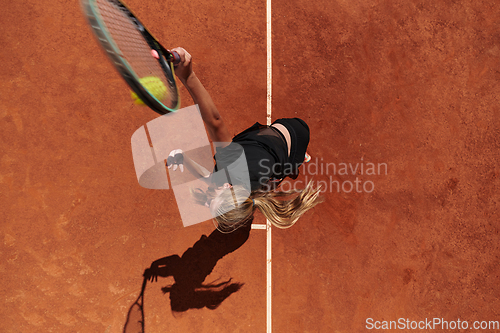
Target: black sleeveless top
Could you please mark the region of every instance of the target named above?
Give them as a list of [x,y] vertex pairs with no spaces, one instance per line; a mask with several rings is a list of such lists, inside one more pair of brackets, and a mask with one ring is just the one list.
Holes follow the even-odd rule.
[[262,188],[267,184],[269,180],[284,178],[286,176],[292,176],[290,170],[287,171],[286,164],[288,161],[288,151],[286,140],[281,132],[275,128],[263,125],[257,122],[252,126],[234,137],[232,141],[228,146],[221,148],[216,148],[216,154],[213,156],[216,162],[212,176],[212,182],[217,186],[222,186],[226,181],[233,185],[240,184],[245,185],[245,177],[226,172],[215,173],[224,169],[237,167],[237,163],[235,163],[244,151],[247,164],[250,181],[250,191],[254,191]]

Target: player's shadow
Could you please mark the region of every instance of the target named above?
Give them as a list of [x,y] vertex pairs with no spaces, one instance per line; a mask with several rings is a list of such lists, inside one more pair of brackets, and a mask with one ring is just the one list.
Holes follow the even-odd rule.
[[203,284],[204,280],[212,271],[218,260],[242,246],[248,240],[251,227],[251,222],[229,234],[222,233],[216,229],[208,237],[204,235],[190,248],[181,255],[173,255],[156,260],[151,265],[144,273],[144,277],[152,281],[156,281],[158,277],[174,277],[175,284],[161,288],[164,293],[170,293],[171,307],[172,311],[181,312],[194,308],[199,309],[205,307],[209,309],[215,309],[228,297],[239,290],[243,284],[237,283],[231,283],[231,279],[219,283]]

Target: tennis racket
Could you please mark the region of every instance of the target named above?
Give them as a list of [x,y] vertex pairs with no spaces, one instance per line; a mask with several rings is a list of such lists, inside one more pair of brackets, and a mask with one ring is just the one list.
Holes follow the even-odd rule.
[[179,55],[175,52],[170,52],[161,45],[144,26],[124,3],[119,0],[81,0],[82,8],[93,33],[116,69],[140,100],[153,110],[162,115],[177,110],[180,104],[179,95],[174,76],[174,65],[180,61]]

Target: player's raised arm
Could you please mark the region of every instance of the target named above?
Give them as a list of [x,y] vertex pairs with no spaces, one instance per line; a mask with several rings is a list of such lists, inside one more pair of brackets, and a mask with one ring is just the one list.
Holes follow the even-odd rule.
[[180,61],[175,68],[175,73],[191,95],[195,103],[199,106],[202,118],[207,128],[208,133],[212,141],[217,142],[223,142],[230,143],[232,138],[223,121],[210,95],[192,69],[192,56],[184,49],[179,47],[172,50],[178,53],[180,57]]

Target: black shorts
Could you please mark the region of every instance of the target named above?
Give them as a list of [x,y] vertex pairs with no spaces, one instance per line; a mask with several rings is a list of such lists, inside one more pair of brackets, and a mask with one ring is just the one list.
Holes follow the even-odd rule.
[[288,159],[288,163],[291,163],[297,169],[304,161],[305,156],[309,142],[310,138],[310,133],[308,125],[302,119],[298,118],[284,118],[276,120],[273,124],[277,123],[282,125],[286,127],[290,134],[291,140],[291,144],[290,155]]

